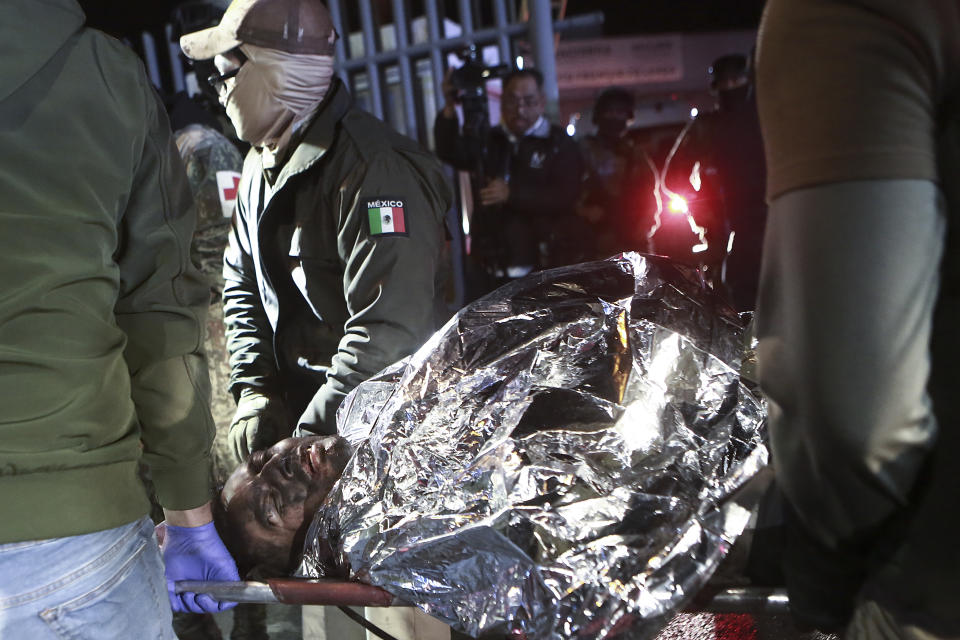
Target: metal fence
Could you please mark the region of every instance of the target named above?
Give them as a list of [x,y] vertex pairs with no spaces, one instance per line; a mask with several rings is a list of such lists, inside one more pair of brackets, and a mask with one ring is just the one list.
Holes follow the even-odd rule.
[[[338,33],[347,35],[338,39],[336,47],[337,71],[352,91],[359,105],[390,124],[399,131],[432,147],[432,124],[437,111],[444,104],[440,87],[446,67],[457,64],[456,53],[471,45],[482,48],[486,63],[514,63],[518,57],[532,55],[535,64],[544,75],[548,101],[555,102],[557,97],[553,42],[554,32],[596,23],[603,18],[593,15],[553,22],[550,0],[530,0],[524,12],[519,1],[497,0],[379,0],[327,0]],[[529,20],[522,19],[525,12],[529,12]]]

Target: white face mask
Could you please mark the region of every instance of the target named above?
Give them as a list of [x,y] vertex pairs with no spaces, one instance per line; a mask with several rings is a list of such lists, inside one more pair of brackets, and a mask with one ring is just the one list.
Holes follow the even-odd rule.
[[[276,98],[280,78],[272,69],[259,65],[249,57],[233,80],[227,80],[225,92],[221,97],[221,102],[225,105],[227,114],[234,126],[239,137],[255,146],[261,146],[270,140],[271,136],[276,137],[293,118],[293,113],[284,107]],[[223,73],[237,66],[232,60],[218,56],[215,60],[216,67]]]
[[[271,144],[277,140],[295,119],[308,115],[324,97],[333,75],[333,57],[287,53],[243,44],[241,49],[248,58],[237,75],[227,82],[225,92],[221,99],[239,137],[257,147]],[[236,67],[236,61],[218,55],[214,61],[219,71],[224,73]]]

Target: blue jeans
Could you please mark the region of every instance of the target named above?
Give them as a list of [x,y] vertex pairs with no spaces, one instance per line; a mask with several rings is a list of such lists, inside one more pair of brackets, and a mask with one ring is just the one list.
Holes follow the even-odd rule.
[[163,565],[151,522],[145,517],[136,522],[112,529],[78,536],[0,545],[0,638],[40,640],[112,640],[119,639],[176,640],[171,623],[172,617],[166,587]]

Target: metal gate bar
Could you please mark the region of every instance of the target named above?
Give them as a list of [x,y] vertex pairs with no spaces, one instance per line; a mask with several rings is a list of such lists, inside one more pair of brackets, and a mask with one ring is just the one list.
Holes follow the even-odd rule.
[[393,14],[397,56],[403,99],[403,111],[407,135],[415,139],[419,139],[417,120],[413,77],[409,49],[405,0],[392,0]]
[[[380,82],[381,78],[379,65],[374,61],[373,54],[375,54],[377,41],[372,13],[371,0],[359,0],[362,29],[362,38],[364,53],[364,66],[366,70],[368,84],[371,94],[371,105],[373,115],[382,120],[384,119],[383,98]],[[393,59],[397,59],[394,54]]]
[[370,91],[370,111],[383,120],[385,111],[383,80],[385,67],[397,64],[403,105],[403,124],[407,135],[423,141],[425,136],[420,130],[416,100],[415,77],[411,69],[414,59],[429,57],[435,107],[438,111],[445,101],[440,90],[444,73],[443,54],[472,45],[496,44],[501,62],[512,63],[511,38],[528,33],[534,43],[537,65],[545,77],[545,88],[548,100],[556,102],[556,69],[553,54],[553,34],[571,29],[602,25],[603,17],[601,11],[552,22],[549,0],[533,0],[530,22],[509,23],[507,0],[492,0],[495,26],[474,30],[471,0],[458,0],[461,35],[445,39],[441,33],[440,0],[423,0],[427,24],[427,41],[411,44],[407,29],[409,22],[406,0],[392,0],[393,22],[396,38],[396,48],[378,52],[376,28],[371,0],[359,0],[363,53],[348,50],[343,41],[348,36],[340,0],[329,0],[329,7],[335,28],[341,35],[336,44],[336,66],[338,73],[356,93],[351,72],[364,70]]

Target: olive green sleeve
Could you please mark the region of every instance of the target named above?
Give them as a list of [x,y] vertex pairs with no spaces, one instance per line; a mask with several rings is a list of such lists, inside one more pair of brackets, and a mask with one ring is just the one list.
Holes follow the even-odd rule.
[[[361,382],[395,361],[416,351],[434,331],[434,281],[441,244],[443,217],[451,200],[451,190],[437,162],[425,154],[384,152],[377,155],[344,201],[338,232],[338,250],[344,265],[343,292],[349,316],[344,328],[345,332],[327,374],[327,379],[299,421],[300,429],[315,433],[336,433],[336,411],[345,395]],[[377,234],[371,227],[367,203],[386,199],[402,202],[404,232],[399,234]]]
[[171,510],[197,507],[210,499],[210,449],[215,428],[209,410],[209,383],[206,360],[202,349],[204,320],[209,301],[209,289],[188,256],[195,220],[188,182],[159,100],[150,87],[143,87],[147,95],[147,133],[128,203],[120,220],[120,245],[116,257],[120,273],[121,287],[115,307],[116,319],[127,338],[124,356],[130,372],[131,394],[141,427],[144,460],[150,465],[160,503]]

